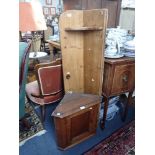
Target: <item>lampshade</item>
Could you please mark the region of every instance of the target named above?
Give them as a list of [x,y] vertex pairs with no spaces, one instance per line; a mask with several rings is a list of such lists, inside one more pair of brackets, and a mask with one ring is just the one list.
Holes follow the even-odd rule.
[[47,29],[45,19],[43,13],[42,7],[39,1],[38,0],[34,0],[31,2],[19,2],[19,29],[21,32],[32,31],[38,31],[45,30]]

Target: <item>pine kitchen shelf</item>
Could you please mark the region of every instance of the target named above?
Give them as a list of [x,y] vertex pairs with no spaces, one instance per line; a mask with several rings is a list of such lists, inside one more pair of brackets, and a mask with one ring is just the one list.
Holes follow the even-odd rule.
[[105,40],[106,26],[107,28],[108,10],[106,9],[95,9],[93,10],[69,10],[62,13],[59,19],[60,34],[61,46],[62,57],[63,69],[64,84],[65,92],[72,92],[85,93],[97,95],[101,96],[102,90],[103,75],[104,65],[104,56]]

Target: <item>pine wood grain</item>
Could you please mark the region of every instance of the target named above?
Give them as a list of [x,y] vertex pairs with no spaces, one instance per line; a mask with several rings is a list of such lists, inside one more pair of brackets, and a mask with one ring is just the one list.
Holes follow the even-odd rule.
[[102,89],[102,83],[104,58],[103,54],[105,45],[105,34],[107,22],[107,17],[108,13],[106,9],[95,9],[93,10],[82,10],[84,11],[76,10],[70,10],[63,13],[60,18],[60,31],[61,45],[63,65],[64,83],[66,92],[70,91],[74,92],[78,92],[94,94],[101,95]]

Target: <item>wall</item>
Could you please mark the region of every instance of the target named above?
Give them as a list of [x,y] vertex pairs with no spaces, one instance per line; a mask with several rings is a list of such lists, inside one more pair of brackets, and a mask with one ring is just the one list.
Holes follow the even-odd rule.
[[46,4],[46,0],[40,0],[40,1],[42,4],[42,6],[51,7],[56,7],[56,9],[59,3],[59,0],[52,0],[52,5],[48,5]]
[[[58,6],[59,8],[59,4],[62,4],[62,0],[52,0],[52,5],[48,5],[46,4],[46,0],[38,0],[41,2],[42,6],[49,7],[55,7],[56,9],[56,13],[60,12],[59,11]],[[19,0],[19,2],[30,2],[33,0]]]
[[135,32],[135,0],[122,0],[121,10],[120,17],[119,26],[124,29],[131,30],[133,32]]
[[119,24],[121,28],[125,29],[130,30],[133,32],[135,32],[135,9],[131,8],[122,8],[121,11],[120,16],[120,20]]

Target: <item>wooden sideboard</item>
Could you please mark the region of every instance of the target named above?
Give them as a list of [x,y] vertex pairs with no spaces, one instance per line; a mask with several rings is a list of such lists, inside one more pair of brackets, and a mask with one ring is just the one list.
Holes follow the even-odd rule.
[[102,90],[102,94],[104,98],[104,109],[103,118],[101,121],[101,128],[104,128],[105,124],[106,117],[107,113],[108,105],[108,101],[110,97],[122,94],[128,92],[129,92],[128,99],[122,119],[125,120],[127,113],[128,108],[128,104],[130,103],[135,86],[135,60],[134,58],[126,57],[122,57],[124,58],[114,59],[105,59],[104,67],[103,84]]

